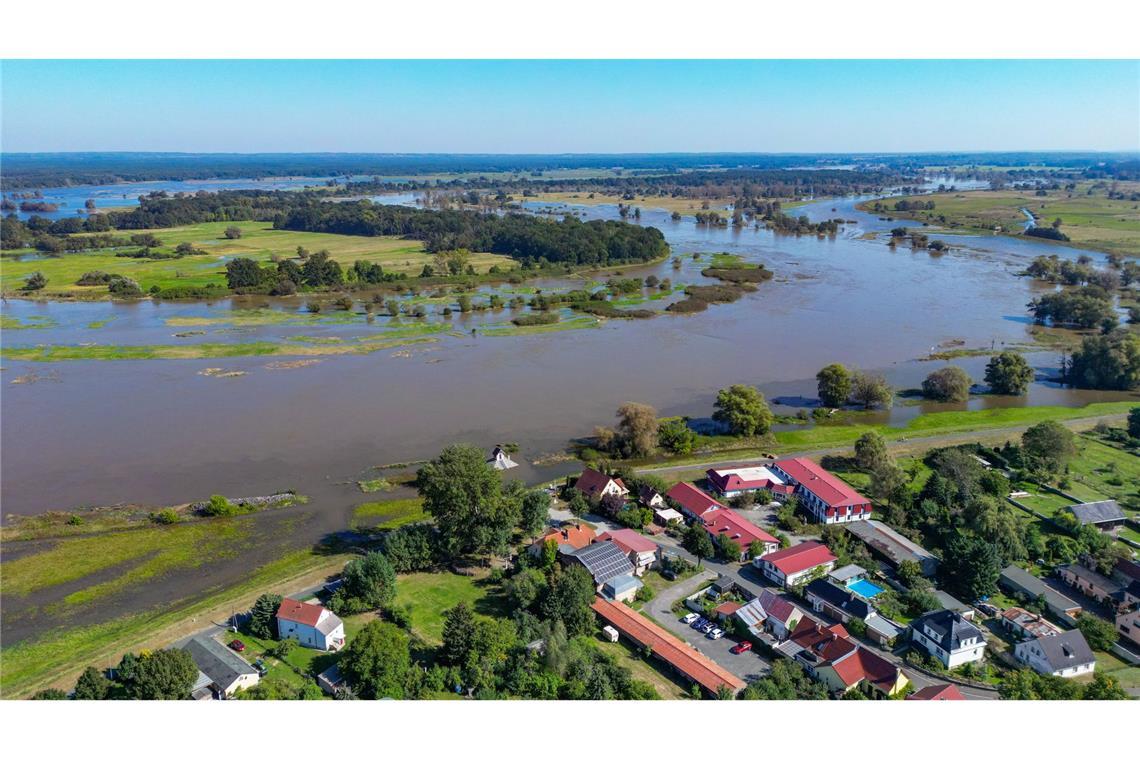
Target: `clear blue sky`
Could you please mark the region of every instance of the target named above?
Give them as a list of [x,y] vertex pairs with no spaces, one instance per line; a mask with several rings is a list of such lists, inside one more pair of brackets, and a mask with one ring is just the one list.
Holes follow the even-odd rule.
[[4,61],[2,67],[2,148],[11,152],[96,150],[221,152],[334,151],[399,152],[699,152],[712,151],[817,152],[967,150],[1140,150],[1140,61],[891,61]]

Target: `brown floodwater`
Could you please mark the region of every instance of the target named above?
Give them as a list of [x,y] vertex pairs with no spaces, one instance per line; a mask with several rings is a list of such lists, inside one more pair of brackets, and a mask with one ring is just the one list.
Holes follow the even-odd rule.
[[[944,236],[956,249],[942,256],[886,246],[881,232],[897,225],[854,210],[855,199],[821,201],[794,213],[857,220],[834,238],[780,236],[766,230],[700,229],[689,219],[673,223],[665,212],[644,210],[641,223],[660,227],[684,263],[680,273],[669,262],[626,269],[622,275],[670,277],[676,282],[695,282],[707,261],[691,261],[692,252],[731,252],[770,267],[777,277],[740,300],[693,315],[606,322],[600,328],[511,337],[471,336],[468,329],[508,319],[492,313],[452,318],[465,337],[443,335],[437,343],[358,356],[335,356],[295,369],[269,369],[266,365],[289,357],[41,363],[5,361],[0,399],[0,494],[4,514],[32,514],[46,510],[125,502],[168,505],[211,495],[254,495],[292,488],[311,497],[288,537],[201,570],[167,576],[162,594],[144,593],[84,613],[84,623],[233,580],[288,545],[305,545],[344,527],[354,505],[371,499],[353,485],[376,465],[429,458],[450,442],[468,441],[488,448],[498,442],[518,442],[522,462],[560,451],[568,441],[612,420],[615,408],[628,400],[652,404],[663,414],[708,415],[717,389],[738,381],[757,385],[788,414],[812,403],[815,371],[832,361],[883,372],[898,387],[914,387],[941,362],[916,361],[938,346],[957,340],[972,348],[1029,342],[1025,305],[1042,286],[1015,275],[1038,253],[1078,256],[1082,251],[1005,237]],[[190,304],[37,303],[13,301],[3,305],[5,315],[49,317],[57,325],[43,330],[5,331],[4,340],[14,344],[176,342],[164,320],[250,307],[249,301]],[[189,340],[261,340],[293,335],[351,337],[377,330],[374,324],[264,325]],[[975,399],[970,406],[1086,403],[1125,395],[1076,391],[1037,381],[1026,399]],[[560,476],[574,467],[565,463],[544,468],[525,464],[511,474],[536,482]],[[5,614],[3,635],[17,641],[34,628],[29,616]],[[1028,355],[1043,380],[1057,368],[1058,355],[1045,351]],[[925,410],[955,407],[902,404],[886,416],[898,424]],[[954,361],[980,381],[985,357]],[[614,218],[614,206],[579,208],[593,218]],[[198,373],[212,366],[247,374],[212,378]],[[31,383],[10,383],[28,371],[52,377]],[[19,612],[20,603],[4,599],[6,613]],[[86,326],[98,320],[111,320],[98,331]]]

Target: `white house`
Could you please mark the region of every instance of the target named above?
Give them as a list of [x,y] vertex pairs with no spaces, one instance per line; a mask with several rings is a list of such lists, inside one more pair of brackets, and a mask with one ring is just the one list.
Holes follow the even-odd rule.
[[1041,636],[1020,642],[1015,646],[1014,655],[1015,659],[1040,673],[1066,678],[1092,673],[1095,669],[1096,659],[1083,635],[1079,630],[1074,629],[1055,635]]
[[585,468],[575,483],[574,488],[593,502],[599,502],[604,496],[612,495],[624,497],[629,494],[629,490],[620,478],[613,478],[605,474],[590,468]]
[[765,554],[752,559],[752,564],[771,580],[787,588],[825,574],[834,568],[836,558],[824,544],[814,541],[807,541],[789,548]]
[[981,631],[955,611],[945,609],[927,613],[911,622],[911,640],[948,668],[953,668],[972,662],[980,661],[984,656],[986,642]]
[[199,671],[198,679],[192,690],[197,698],[208,699],[212,697],[224,699],[231,697],[239,690],[253,687],[259,683],[260,677],[257,671],[235,652],[211,637],[204,636],[191,639],[183,648],[190,655]]
[[279,639],[293,638],[303,646],[324,651],[337,651],[345,645],[344,625],[341,619],[321,605],[286,598],[282,602],[276,615]]
[[505,450],[501,446],[496,446],[492,451],[490,456],[487,461],[495,470],[506,470],[519,466],[511,458]]

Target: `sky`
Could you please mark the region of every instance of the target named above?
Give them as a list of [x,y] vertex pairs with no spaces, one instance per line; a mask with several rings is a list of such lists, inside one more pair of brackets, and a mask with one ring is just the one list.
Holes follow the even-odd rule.
[[154,61],[55,61],[7,60],[0,64],[0,149],[6,152],[63,151],[558,153],[569,152],[887,152],[1017,150],[1140,150],[1140,61],[316,61],[312,60]]

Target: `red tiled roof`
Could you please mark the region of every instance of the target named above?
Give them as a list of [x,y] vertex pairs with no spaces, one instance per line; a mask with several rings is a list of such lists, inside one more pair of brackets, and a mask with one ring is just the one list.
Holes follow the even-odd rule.
[[720,509],[708,513],[704,518],[706,529],[712,536],[725,534],[739,546],[742,551],[746,551],[754,540],[770,544],[778,544],[778,540],[746,519],[730,509]]
[[657,544],[632,529],[626,528],[603,533],[597,536],[597,541],[611,541],[627,552],[657,552]]
[[862,681],[866,681],[888,695],[897,685],[899,677],[898,667],[866,648],[855,644],[855,651],[848,656],[832,664],[834,671],[847,686],[854,686]]
[[787,576],[837,559],[826,546],[818,542],[808,541],[792,547],[774,552],[763,556],[762,560],[771,564]]
[[650,620],[623,604],[605,600],[599,597],[593,602],[592,607],[601,618],[643,647],[649,647],[654,655],[663,659],[691,680],[697,683],[713,694],[723,685],[735,692],[743,688],[744,682],[707,657],[681,641]]
[[679,482],[669,489],[666,495],[679,504],[686,510],[697,517],[703,517],[706,512],[715,509],[723,509],[725,506],[688,482]]
[[324,607],[318,604],[311,604],[292,599],[284,598],[276,614],[277,618],[295,622],[305,625],[315,627],[320,619],[321,613],[325,611]]
[[943,701],[956,701],[965,700],[965,698],[957,687],[958,686],[952,684],[935,685],[929,686],[919,690],[907,696],[906,700]]
[[774,485],[773,481],[767,478],[752,480],[746,480],[734,471],[724,474],[714,469],[706,470],[707,479],[721,491],[734,491],[739,490],[769,488]]
[[575,483],[575,488],[590,497],[600,495],[603,490],[611,480],[623,489],[626,489],[620,478],[616,479],[590,468],[585,468]]
[[595,528],[582,523],[564,525],[560,528],[551,529],[539,539],[538,544],[544,544],[548,541],[555,541],[559,546],[568,544],[575,549],[581,549],[593,542],[596,536]]
[[717,606],[714,610],[717,613],[724,616],[732,615],[743,606],[741,603],[733,601],[727,601]]
[[776,461],[775,465],[804,487],[816,495],[830,507],[869,505],[869,500],[810,459],[802,458],[792,458]]

